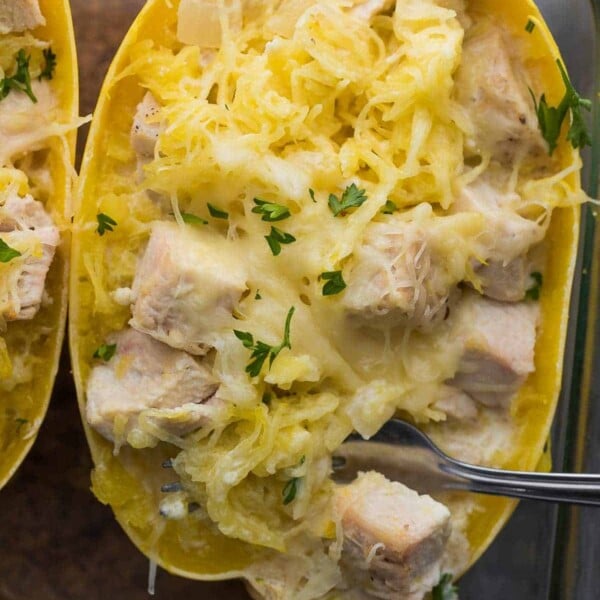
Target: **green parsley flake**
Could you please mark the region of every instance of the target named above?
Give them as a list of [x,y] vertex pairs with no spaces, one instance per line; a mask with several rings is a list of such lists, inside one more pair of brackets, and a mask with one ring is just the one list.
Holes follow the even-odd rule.
[[283,500],[283,504],[286,505],[290,504],[291,502],[295,500],[298,491],[300,480],[300,478],[296,477],[288,481],[284,487],[282,491]]
[[209,203],[207,203],[207,205],[210,215],[214,218],[227,220],[229,217],[229,213],[220,209]]
[[14,249],[1,239],[0,240],[0,263],[7,263],[16,258],[21,256],[22,254],[18,251]]
[[344,216],[349,209],[360,207],[367,199],[365,190],[359,188],[353,183],[345,189],[340,200],[336,195],[330,194],[328,202],[329,207],[334,216],[336,217],[340,215]]
[[534,31],[535,27],[535,23],[530,19],[529,19],[526,25],[525,29],[528,33],[532,33]]
[[191,213],[180,212],[181,217],[184,223],[190,225],[207,225],[208,221],[198,216]]
[[399,210],[397,206],[393,201],[389,200],[387,200],[384,206],[381,210],[381,213],[385,214],[390,215],[396,212]]
[[57,62],[57,55],[53,52],[51,47],[43,50],[43,55],[45,62],[45,64],[39,76],[40,81],[43,79],[52,80],[53,78]]
[[255,296],[255,300],[261,300],[262,298],[261,293],[260,295],[260,290],[257,289]]
[[281,244],[285,245],[290,244],[296,241],[296,238],[292,235],[272,226],[270,234],[265,237],[274,256],[278,256],[282,251]]
[[541,273],[537,272],[533,272],[530,276],[534,283],[526,292],[525,299],[530,300],[536,301],[540,299],[540,294],[543,282],[543,277]]
[[14,75],[5,77],[0,82],[0,101],[7,97],[11,91],[20,91],[26,94],[33,103],[37,103],[37,99],[33,92],[31,85],[31,77],[29,69],[30,57],[26,55],[25,50],[21,48],[16,55],[16,69]]
[[117,348],[117,344],[103,344],[97,348],[93,355],[93,358],[102,360],[108,363],[112,359],[115,353]]
[[530,90],[542,135],[549,145],[549,155],[552,155],[557,146],[563,123],[569,112],[571,113],[571,122],[567,135],[567,139],[575,149],[584,147],[592,143],[590,135],[587,130],[581,108],[591,112],[592,104],[590,100],[582,98],[574,88],[561,61],[556,60],[566,89],[565,95],[557,108],[548,105],[545,94],[543,93],[538,103],[532,90]]
[[97,217],[98,226],[96,232],[102,237],[107,231],[114,232],[114,227],[118,225],[116,221],[109,216],[103,213],[98,213],[96,219]]
[[459,600],[458,592],[458,588],[451,583],[453,578],[452,574],[447,573],[443,574],[438,584],[432,589],[432,600]]
[[309,194],[313,202],[314,203],[318,202],[317,201],[315,197],[315,193],[313,189],[311,188],[309,188]]
[[252,350],[250,363],[247,365],[245,370],[250,376],[255,377],[259,375],[268,357],[269,360],[269,369],[280,352],[285,348],[291,349],[290,334],[291,319],[295,311],[295,307],[291,307],[287,315],[284,330],[284,335],[281,344],[277,346],[272,346],[263,342],[258,340],[255,342],[253,335],[249,332],[234,330],[234,334],[242,343],[244,347]]
[[325,272],[320,275],[320,279],[321,279],[327,282],[324,286],[322,292],[323,296],[329,296],[338,294],[344,290],[347,286],[347,285],[343,278],[341,271],[334,271],[330,272]]
[[262,215],[262,220],[268,222],[274,222],[283,220],[289,218],[291,215],[289,209],[285,206],[278,204],[269,202],[256,198],[255,197],[254,202],[256,206],[252,210],[253,213]]

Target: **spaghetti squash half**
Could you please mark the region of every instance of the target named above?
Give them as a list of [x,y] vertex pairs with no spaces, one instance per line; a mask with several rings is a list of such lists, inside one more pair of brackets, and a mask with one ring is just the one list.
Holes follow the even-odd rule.
[[588,141],[580,114],[589,106],[572,88],[555,45],[536,7],[531,1],[453,0],[150,0],[130,30],[105,80],[85,155],[74,223],[70,340],[81,411],[94,461],[93,488],[143,553],[173,573],[199,579],[246,578],[252,594],[262,598],[423,598],[447,572],[459,577],[487,547],[515,507],[511,500],[455,494],[429,498],[373,472],[345,487],[331,481],[331,454],[353,430],[368,438],[396,413],[419,424],[451,455],[471,462],[521,470],[534,470],[541,459],[557,401],[578,230],[580,147]]
[[78,109],[77,67],[70,10],[67,0],[16,1],[0,3],[0,411],[0,488],[11,477],[32,445],[45,415],[58,365],[66,321],[68,261],[70,245],[71,186],[73,171],[76,117]]

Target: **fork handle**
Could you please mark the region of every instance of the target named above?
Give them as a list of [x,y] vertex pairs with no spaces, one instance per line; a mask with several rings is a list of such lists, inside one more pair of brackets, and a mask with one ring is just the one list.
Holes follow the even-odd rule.
[[600,506],[600,475],[572,474],[502,471],[488,468],[469,465],[453,460],[447,464],[440,467],[451,477],[447,485],[448,489],[466,490],[479,493],[543,501],[593,506]]

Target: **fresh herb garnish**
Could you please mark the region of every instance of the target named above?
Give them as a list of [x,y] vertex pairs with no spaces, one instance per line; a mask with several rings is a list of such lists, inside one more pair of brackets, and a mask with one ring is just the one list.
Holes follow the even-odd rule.
[[272,226],[270,234],[265,237],[274,256],[278,256],[281,252],[281,245],[284,244],[285,245],[290,244],[296,241],[296,238],[292,235]]
[[340,200],[336,195],[330,194],[328,202],[329,207],[334,216],[345,215],[350,208],[360,207],[367,199],[365,190],[359,188],[353,183],[345,189]]
[[451,583],[453,578],[452,574],[447,573],[443,574],[438,584],[432,589],[432,600],[459,600],[458,592],[458,588]]
[[525,28],[526,32],[531,33],[534,31],[535,27],[535,24],[530,18],[527,23]]
[[338,294],[344,290],[347,286],[346,282],[344,281],[343,276],[341,271],[334,271],[330,272],[325,272],[321,274],[319,278],[327,282],[324,286],[322,292],[323,296],[329,296]]
[[263,394],[262,399],[262,403],[268,406],[270,405],[272,398],[272,396],[270,392],[266,392],[266,390]]
[[97,217],[98,226],[96,232],[102,237],[107,231],[114,232],[114,227],[119,224],[109,216],[103,213],[98,213],[96,219]]
[[51,47],[43,50],[43,55],[45,62],[45,64],[39,76],[40,81],[43,79],[52,80],[56,66],[57,62],[57,55],[53,52]]
[[313,189],[311,188],[309,188],[309,194],[313,202],[316,203],[317,201],[315,197],[315,193]]
[[288,481],[284,487],[282,491],[283,500],[283,504],[286,505],[290,504],[296,497],[298,490],[300,478],[296,477]]
[[33,103],[37,103],[37,99],[31,87],[31,77],[29,67],[30,57],[26,55],[25,50],[21,49],[16,56],[16,70],[14,75],[6,77],[0,81],[0,100],[5,99],[12,90],[20,91],[26,94]]
[[189,213],[184,212],[180,212],[181,217],[184,223],[190,225],[207,225],[208,221],[196,215]]
[[21,256],[21,253],[8,245],[7,243],[0,239],[0,263],[7,263],[17,257]]
[[255,296],[255,300],[261,300],[262,298],[261,293],[260,295],[260,290],[257,289]]
[[291,215],[289,209],[285,206],[278,204],[268,202],[254,197],[254,202],[256,206],[252,209],[253,213],[262,215],[262,220],[268,222],[274,222],[283,220],[289,218]]
[[389,200],[387,200],[384,206],[381,210],[381,213],[390,215],[398,211],[399,210],[397,206],[393,201]]
[[567,139],[575,149],[591,145],[591,138],[586,126],[581,109],[591,110],[592,104],[590,100],[582,98],[574,88],[561,61],[556,60],[566,89],[565,95],[557,108],[548,105],[545,95],[543,93],[538,103],[533,91],[529,90],[533,99],[541,133],[549,146],[549,155],[552,155],[557,146],[563,123],[568,113],[571,112],[571,123],[567,135]]
[[537,272],[534,272],[530,274],[531,279],[533,279],[534,283],[526,292],[525,299],[537,301],[540,297],[540,293],[543,282],[543,277],[541,273]]
[[235,335],[242,343],[247,348],[252,350],[250,363],[247,365],[245,370],[250,376],[255,377],[259,375],[267,358],[269,358],[269,368],[280,352],[285,348],[291,349],[290,332],[291,319],[295,311],[295,307],[291,307],[287,315],[284,330],[284,335],[281,344],[277,346],[272,346],[263,342],[258,340],[255,342],[253,335],[248,332],[234,330]]
[[117,344],[103,344],[97,348],[93,355],[93,358],[102,360],[106,362],[110,361],[113,357],[115,353],[117,348]]
[[229,216],[228,212],[221,210],[213,205],[207,202],[207,206],[210,214],[213,218],[226,220],[230,217]]

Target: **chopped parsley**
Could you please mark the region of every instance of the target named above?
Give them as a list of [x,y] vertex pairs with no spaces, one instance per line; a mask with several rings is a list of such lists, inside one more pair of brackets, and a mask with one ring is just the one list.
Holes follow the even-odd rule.
[[552,155],[557,146],[563,123],[569,112],[571,113],[571,122],[567,136],[567,140],[571,142],[573,148],[582,148],[592,143],[590,135],[587,130],[581,108],[590,111],[592,104],[590,100],[582,98],[574,88],[561,61],[556,60],[566,89],[565,95],[557,108],[549,106],[544,93],[538,102],[532,90],[530,90],[533,99],[541,133],[549,146],[549,155]]
[[329,296],[338,294],[344,290],[347,286],[347,285],[343,278],[341,271],[334,271],[330,272],[325,272],[321,274],[319,278],[326,281],[322,291],[323,296]]
[[20,49],[16,56],[16,69],[14,75],[5,77],[0,82],[0,101],[7,97],[11,91],[20,91],[26,94],[33,103],[37,103],[37,99],[33,92],[31,85],[31,75],[29,70],[30,56],[27,56],[24,49]]
[[213,205],[207,202],[207,206],[210,214],[213,218],[226,220],[230,217],[229,216],[228,212],[221,210]]
[[270,234],[265,237],[274,256],[278,256],[282,251],[281,244],[285,245],[290,244],[296,241],[296,238],[292,235],[272,226]]
[[1,239],[0,240],[0,263],[7,263],[17,257],[22,256],[20,252],[14,249]]
[[116,221],[109,216],[103,213],[98,213],[96,219],[97,217],[98,226],[96,232],[102,237],[107,231],[114,232],[114,227],[118,225]]
[[262,298],[261,294],[259,289],[258,288],[255,294],[255,300],[261,300]]
[[397,206],[393,201],[389,200],[387,200],[384,206],[381,210],[381,213],[390,215],[398,211],[399,210]]
[[458,592],[458,588],[451,583],[453,578],[452,574],[447,573],[443,574],[438,584],[432,589],[432,600],[459,600]]
[[51,47],[43,50],[43,55],[45,62],[45,64],[39,76],[40,81],[43,79],[52,80],[56,66],[57,62],[56,58],[57,58],[56,54],[53,52]]
[[540,293],[543,282],[543,277],[541,273],[537,272],[533,272],[530,276],[534,283],[526,292],[525,299],[537,301],[540,297]]
[[181,217],[184,223],[190,225],[207,225],[208,221],[198,216],[191,213],[180,212]]
[[97,348],[93,355],[93,358],[102,360],[106,362],[110,361],[113,357],[115,353],[117,348],[117,344],[103,344]]
[[256,206],[252,209],[253,213],[262,215],[262,220],[268,222],[274,222],[283,220],[288,218],[292,215],[287,207],[279,204],[268,202],[254,197],[254,202]]
[[526,32],[531,33],[534,31],[535,27],[535,23],[530,19],[529,19],[526,25],[525,30]]
[[315,197],[315,193],[313,189],[311,188],[309,188],[309,194],[313,202],[314,203],[318,202],[317,201]]
[[359,188],[353,183],[345,189],[340,200],[336,195],[330,194],[328,202],[329,207],[334,216],[336,217],[340,215],[344,216],[349,209],[360,207],[367,199],[365,190]]
[[252,350],[251,359],[245,370],[250,376],[255,377],[259,375],[267,358],[269,359],[269,368],[280,352],[285,348],[291,349],[290,332],[291,319],[295,311],[295,307],[291,307],[287,315],[284,330],[284,335],[281,344],[277,346],[272,346],[261,341],[255,340],[251,333],[242,331],[234,330],[235,336],[241,341],[245,348]]
[[288,481],[284,487],[282,491],[283,500],[283,504],[286,505],[290,504],[296,497],[298,491],[300,480],[302,478],[295,477]]

